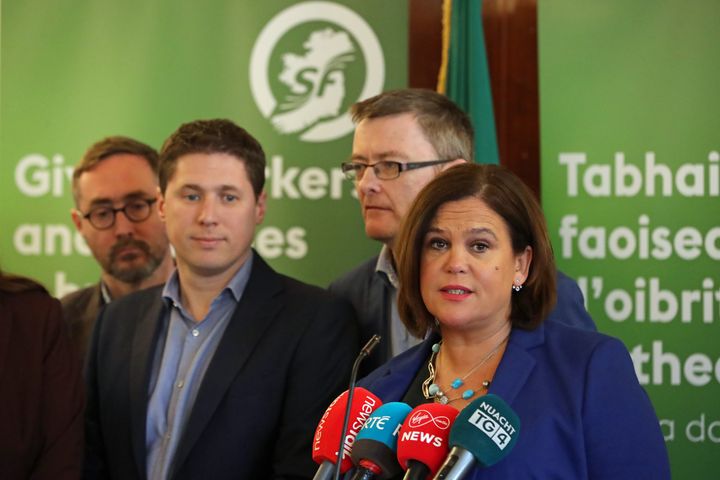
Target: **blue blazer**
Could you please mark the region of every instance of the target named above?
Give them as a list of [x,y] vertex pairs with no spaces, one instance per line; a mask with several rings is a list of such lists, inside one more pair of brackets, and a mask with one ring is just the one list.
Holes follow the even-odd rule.
[[[359,350],[357,330],[350,305],[319,288],[302,283],[275,272],[255,253],[249,281],[204,376],[173,462],[169,478],[173,480],[214,479],[311,479],[318,466],[311,460],[311,447],[314,431],[327,406],[347,385],[352,364]],[[129,295],[108,304],[98,318],[88,359],[87,385],[85,478],[142,479],[146,479],[146,424],[151,364],[164,343],[159,338],[159,329],[166,307],[161,297],[161,286]]]
[[[659,423],[647,395],[638,382],[630,357],[624,345],[618,340],[599,333],[579,329],[555,322],[546,322],[533,331],[514,329],[488,392],[502,397],[518,415],[521,423],[518,442],[508,456],[493,466],[483,469],[476,467],[467,479],[629,479],[670,479],[669,461]],[[435,335],[383,366],[358,383],[379,396],[383,402],[398,401],[402,399],[419,369],[426,369],[431,347],[439,338]]]
[[[395,291],[383,274],[375,270],[379,256],[375,256],[334,281],[328,287],[331,292],[351,302],[354,306],[360,329],[360,341],[363,346],[375,333],[381,335],[383,339],[361,366],[361,375],[366,375],[392,358],[390,336],[390,306],[395,300]],[[557,270],[557,304],[548,316],[547,321],[564,323],[590,330],[596,330],[595,324],[585,308],[582,292],[574,280]]]

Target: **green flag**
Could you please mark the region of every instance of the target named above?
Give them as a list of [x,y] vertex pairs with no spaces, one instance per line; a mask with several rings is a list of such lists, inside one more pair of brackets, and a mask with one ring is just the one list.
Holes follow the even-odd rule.
[[443,19],[443,60],[438,83],[438,91],[445,94],[468,113],[475,129],[475,161],[479,163],[499,164],[499,159],[490,81],[482,22],[482,0],[445,0]]

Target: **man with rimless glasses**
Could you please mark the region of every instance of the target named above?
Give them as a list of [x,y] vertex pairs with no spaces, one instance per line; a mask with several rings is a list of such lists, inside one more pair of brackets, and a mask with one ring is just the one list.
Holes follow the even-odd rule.
[[[352,105],[350,112],[356,126],[350,160],[342,164],[342,169],[348,179],[355,183],[367,236],[384,244],[378,257],[372,258],[336,280],[329,287],[330,291],[347,299],[354,305],[361,329],[361,345],[377,332],[384,339],[362,366],[362,373],[367,373],[421,341],[408,333],[399,318],[396,299],[398,284],[393,255],[394,245],[402,221],[419,191],[441,172],[454,166],[474,159],[473,128],[469,117],[447,97],[430,90],[403,89],[386,92]],[[547,319],[574,322],[575,326],[595,330],[595,324],[585,309],[582,293],[574,280],[558,272],[557,281],[558,297],[556,308]]]
[[107,303],[135,291],[164,283],[174,267],[165,228],[157,212],[158,188],[158,153],[152,148],[128,137],[114,136],[103,139],[90,147],[74,170],[72,186],[75,207],[71,212],[73,222],[85,240],[101,268],[100,282],[65,296],[61,300],[71,336],[80,356],[84,359],[95,320],[101,307]]

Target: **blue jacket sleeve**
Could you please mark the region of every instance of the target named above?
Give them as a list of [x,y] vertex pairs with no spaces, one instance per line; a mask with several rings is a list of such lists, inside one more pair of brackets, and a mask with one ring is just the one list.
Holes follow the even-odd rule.
[[618,339],[609,339],[598,344],[588,365],[583,411],[583,417],[589,477],[593,479],[670,479],[669,461],[662,433],[652,405],[646,393],[637,380],[630,357],[624,345]]

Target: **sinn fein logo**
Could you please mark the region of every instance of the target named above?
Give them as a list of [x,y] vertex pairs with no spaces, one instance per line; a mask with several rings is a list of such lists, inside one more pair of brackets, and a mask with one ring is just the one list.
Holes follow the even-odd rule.
[[356,13],[345,6],[323,1],[311,1],[297,4],[280,12],[263,28],[252,50],[250,62],[250,84],[253,96],[261,112],[280,134],[298,135],[301,140],[309,142],[323,142],[342,137],[352,131],[353,126],[347,111],[349,106],[356,101],[380,93],[384,83],[384,58],[378,39],[368,24]]

